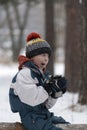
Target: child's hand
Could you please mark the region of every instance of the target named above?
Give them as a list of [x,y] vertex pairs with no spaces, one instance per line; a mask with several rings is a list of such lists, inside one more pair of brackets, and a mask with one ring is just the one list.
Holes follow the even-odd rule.
[[45,90],[47,91],[49,95],[50,95],[54,98],[57,98],[61,96],[62,94],[63,92],[63,95],[66,91],[67,86],[66,88],[67,83],[67,79],[66,81],[65,77],[59,76],[53,76],[55,77],[52,76],[49,81],[50,82],[46,82],[44,85]]
[[[57,86],[58,85],[59,88],[59,92],[61,90],[63,92],[63,95],[66,92],[66,89],[67,89],[67,81],[65,77],[62,77],[62,76],[55,76],[54,79],[55,82],[54,83]],[[58,91],[58,88],[57,91]],[[57,84],[57,85],[56,84]]]

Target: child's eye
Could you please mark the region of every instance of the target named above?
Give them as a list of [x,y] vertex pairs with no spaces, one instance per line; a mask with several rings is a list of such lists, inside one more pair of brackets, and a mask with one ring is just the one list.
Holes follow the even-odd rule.
[[45,56],[49,55],[46,53],[41,54],[44,56]]
[[44,57],[46,54],[43,54]]
[[42,55],[41,53],[41,56],[45,56],[44,52]]

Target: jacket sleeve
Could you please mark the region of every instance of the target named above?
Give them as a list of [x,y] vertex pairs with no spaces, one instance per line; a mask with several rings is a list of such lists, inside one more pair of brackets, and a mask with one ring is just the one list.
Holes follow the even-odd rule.
[[38,86],[36,85],[34,80],[31,76],[31,72],[30,72],[29,68],[25,68],[23,69],[18,73],[16,81],[14,85],[14,93],[20,98],[21,102],[22,102],[29,105],[34,106],[38,105],[44,102],[48,99],[48,94],[44,89],[42,86]]
[[55,104],[57,101],[58,100],[54,98],[53,99],[50,95],[49,98],[46,100],[45,105],[47,109],[51,109]]

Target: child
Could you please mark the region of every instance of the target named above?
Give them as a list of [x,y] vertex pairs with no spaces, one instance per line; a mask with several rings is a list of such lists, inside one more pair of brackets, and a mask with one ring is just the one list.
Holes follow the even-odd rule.
[[49,61],[49,59],[51,55],[51,48],[48,42],[42,39],[40,35],[37,33],[34,32],[29,35],[28,35],[27,39],[26,52],[26,56],[19,56],[18,60],[19,62],[19,70],[17,74],[13,78],[9,92],[9,97],[10,101],[11,109],[13,112],[19,112],[20,117],[23,124],[26,129],[27,130],[62,130],[62,129],[55,126],[55,124],[62,123],[68,123],[61,117],[57,117],[52,113],[47,109],[49,109],[55,104],[59,96],[66,92],[66,80],[64,77],[60,76],[50,76],[48,72],[46,71],[46,67]]

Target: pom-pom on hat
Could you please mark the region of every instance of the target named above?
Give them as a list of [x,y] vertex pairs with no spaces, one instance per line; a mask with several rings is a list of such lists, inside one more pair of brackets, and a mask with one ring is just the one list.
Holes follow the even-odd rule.
[[37,55],[44,53],[48,53],[49,57],[51,54],[51,47],[47,41],[41,38],[41,36],[37,33],[34,32],[30,33],[27,37],[26,42],[27,40],[26,51],[26,55],[29,59],[30,58]]

